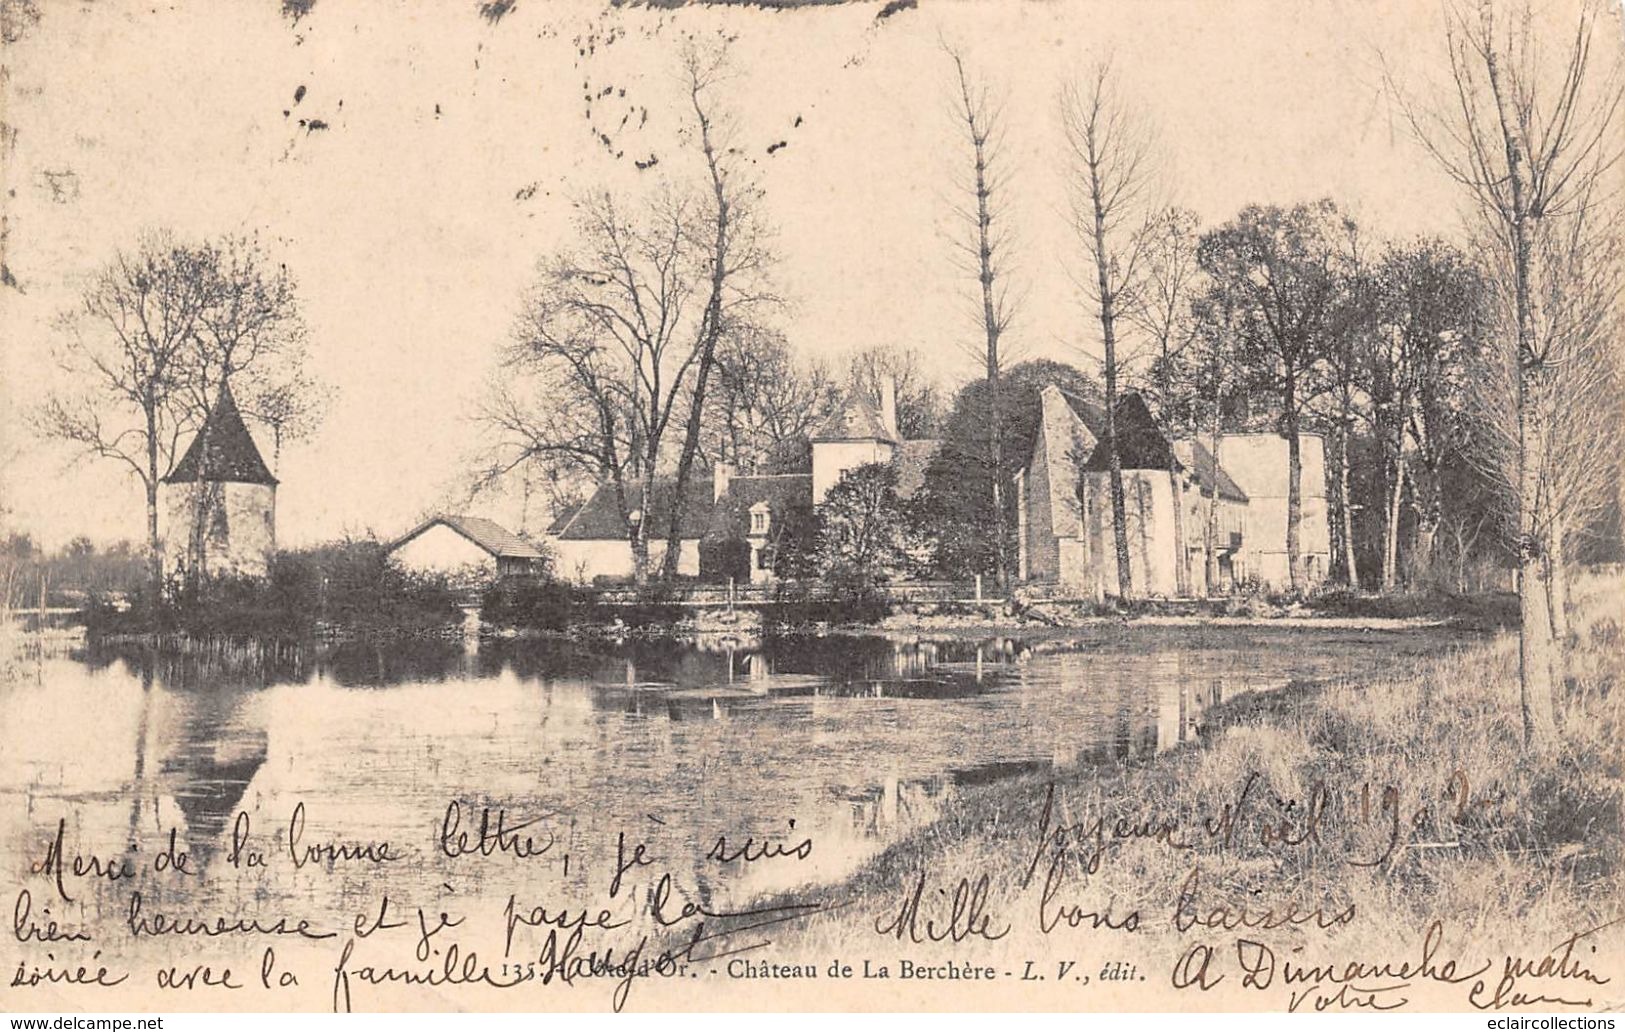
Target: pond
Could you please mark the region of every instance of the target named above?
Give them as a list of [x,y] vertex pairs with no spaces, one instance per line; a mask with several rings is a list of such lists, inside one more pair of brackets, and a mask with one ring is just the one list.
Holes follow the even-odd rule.
[[[349,645],[249,662],[229,650],[182,656],[111,650],[46,660],[25,681],[0,687],[0,720],[7,742],[0,764],[0,804],[8,815],[0,855],[15,887],[25,882],[61,824],[68,851],[185,851],[194,874],[185,903],[233,912],[248,893],[272,913],[297,905],[303,914],[366,904],[367,871],[339,864],[339,877],[314,877],[322,862],[245,867],[233,840],[287,856],[316,843],[389,843],[391,891],[403,897],[507,892],[482,868],[443,848],[447,832],[478,844],[481,820],[550,857],[549,879],[568,885],[608,879],[622,832],[654,843],[683,868],[700,899],[742,897],[841,877],[894,839],[929,821],[967,787],[1026,772],[1144,758],[1194,740],[1213,706],[1240,693],[1278,688],[1295,679],[1373,675],[1456,644],[1448,632],[1111,627],[1068,636],[928,639],[849,635],[618,643],[510,641]],[[703,858],[721,835],[732,844],[815,840],[807,864],[757,866],[722,885],[707,877]],[[75,902],[87,921],[128,901],[92,890]]]

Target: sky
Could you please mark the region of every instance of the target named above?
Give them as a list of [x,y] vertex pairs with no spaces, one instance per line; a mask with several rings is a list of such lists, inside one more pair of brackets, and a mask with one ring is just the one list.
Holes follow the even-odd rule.
[[[474,414],[538,262],[570,241],[571,200],[598,189],[629,196],[697,174],[696,155],[677,140],[676,54],[684,34],[730,37],[733,70],[721,96],[774,230],[784,331],[801,354],[832,356],[880,344],[918,348],[948,388],[975,374],[971,284],[949,256],[950,204],[967,154],[951,120],[949,42],[1003,103],[1015,280],[1024,299],[1006,342],[1016,355],[1091,364],[1097,335],[1076,285],[1082,251],[1067,222],[1067,161],[1056,101],[1061,85],[1107,55],[1155,137],[1161,194],[1217,225],[1245,205],[1332,197],[1382,237],[1456,232],[1459,196],[1412,139],[1383,86],[1382,62],[1421,93],[1437,84],[1442,46],[1437,9],[1413,2],[931,2],[878,19],[879,2],[773,11],[756,7],[614,8],[591,4],[522,2],[494,23],[473,4],[320,0],[295,21],[274,1],[158,5],[103,1],[49,3],[6,54],[4,93],[5,264],[17,283],[0,289],[0,521],[53,547],[80,533],[101,541],[142,537],[140,486],[116,467],[33,437],[27,417],[62,381],[56,320],[95,269],[151,228],[197,239],[250,233],[296,276],[314,374],[335,396],[317,433],[282,450],[277,518],[280,543],[294,547],[344,534],[398,535],[428,511],[465,506],[464,488],[483,439]],[[517,522],[511,501],[492,500],[471,509]],[[652,170],[632,164],[647,152],[662,156]]]

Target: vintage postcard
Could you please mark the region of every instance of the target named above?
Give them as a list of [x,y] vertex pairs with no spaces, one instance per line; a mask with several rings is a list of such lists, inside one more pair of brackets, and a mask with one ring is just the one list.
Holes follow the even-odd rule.
[[334,0],[5,0],[0,90],[0,732],[0,1009],[11,1013],[725,1011],[1608,1012],[1625,1002],[1620,675],[1625,672],[1625,22],[1613,0],[622,2]]

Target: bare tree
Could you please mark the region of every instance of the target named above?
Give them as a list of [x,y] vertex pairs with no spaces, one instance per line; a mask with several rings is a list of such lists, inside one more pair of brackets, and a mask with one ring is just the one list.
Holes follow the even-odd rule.
[[[666,184],[640,203],[627,207],[606,193],[577,202],[577,245],[547,262],[527,299],[505,358],[506,379],[493,385],[481,416],[497,437],[494,455],[476,482],[476,490],[524,466],[550,477],[588,474],[611,488],[627,532],[637,584],[648,583],[650,540],[666,539],[661,573],[670,579],[677,573],[690,484],[711,407],[708,402],[720,346],[732,328],[746,326],[751,309],[775,300],[761,288],[771,257],[756,206],[760,193],[736,167],[738,150],[729,143],[733,131],[714,100],[726,77],[726,45],[706,46],[690,40],[681,52],[680,81],[690,117],[683,131],[701,161],[697,188]],[[675,477],[657,491],[657,473],[675,460]],[[666,526],[651,529],[662,494],[666,496]]]
[[[236,376],[254,391],[308,383],[301,372],[302,333],[292,278],[284,267],[271,268],[251,240],[234,239],[191,246],[162,233],[143,237],[134,253],[121,253],[90,279],[76,308],[64,316],[63,365],[76,385],[49,398],[38,414],[37,427],[44,435],[71,442],[88,455],[117,461],[141,482],[145,493],[148,557],[155,596],[163,581],[157,488],[178,457],[178,446],[189,433],[206,426],[205,418],[222,387]],[[195,524],[207,521],[209,498],[195,498]]]
[[741,319],[745,311],[773,299],[761,290],[761,277],[770,262],[757,206],[761,191],[744,177],[733,159],[738,150],[730,145],[731,128],[716,110],[715,94],[727,75],[727,51],[722,45],[706,48],[690,43],[683,52],[683,82],[694,120],[693,129],[705,166],[706,187],[692,208],[693,222],[684,231],[689,245],[695,252],[704,292],[702,315],[693,331],[694,379],[689,395],[686,428],[677,464],[662,576],[670,581],[677,573],[688,484],[701,441],[707,395],[720,341],[729,323]]
[[[1201,270],[1197,261],[1198,217],[1192,212],[1171,206],[1156,214],[1144,228],[1142,280],[1123,314],[1150,340],[1153,356],[1149,379],[1164,426],[1194,430],[1181,395],[1184,386],[1181,369],[1200,329],[1191,307],[1201,288]],[[1177,593],[1185,596],[1191,590],[1185,522],[1185,497],[1178,464],[1170,452],[1169,480],[1173,501],[1173,529]]]
[[1549,415],[1565,404],[1556,387],[1563,336],[1552,332],[1571,258],[1585,268],[1586,225],[1607,220],[1607,192],[1598,188],[1618,164],[1622,91],[1617,67],[1598,68],[1592,50],[1600,8],[1588,5],[1581,13],[1560,62],[1545,61],[1540,45],[1539,16],[1526,5],[1510,10],[1492,0],[1482,0],[1472,8],[1456,4],[1447,9],[1446,44],[1452,78],[1443,102],[1431,110],[1418,106],[1394,89],[1420,141],[1470,198],[1478,220],[1501,332],[1494,349],[1511,388],[1512,405],[1491,407],[1490,431],[1507,443],[1506,460],[1491,471],[1502,481],[1512,514],[1520,600],[1520,708],[1526,742],[1538,747],[1556,736],[1554,693],[1558,674],[1550,592],[1551,513],[1543,505],[1545,472],[1557,452]]
[[958,184],[964,201],[952,205],[952,213],[962,231],[954,242],[963,269],[974,277],[979,287],[978,321],[983,334],[979,357],[984,367],[991,407],[988,440],[994,539],[995,575],[1000,585],[1008,589],[1010,582],[1008,551],[1012,535],[1004,500],[1003,424],[999,385],[1002,368],[1001,339],[1009,326],[1015,307],[1010,295],[1007,256],[1011,243],[1005,210],[1009,191],[1000,160],[1003,126],[1002,109],[989,100],[987,87],[969,71],[960,51],[943,45],[955,68],[953,114],[961,129],[971,172]]
[[[1538,337],[1543,342],[1548,386],[1525,411],[1534,429],[1525,436],[1545,442],[1544,451],[1529,458],[1537,462],[1533,506],[1542,549],[1539,569],[1554,642],[1552,661],[1555,676],[1561,676],[1566,664],[1568,558],[1574,540],[1585,534],[1610,500],[1624,442],[1619,415],[1620,371],[1616,352],[1621,328],[1620,295],[1624,289],[1616,227],[1603,221],[1577,217],[1567,222],[1563,236],[1540,238],[1535,244],[1536,296],[1540,298]],[[1507,471],[1517,469],[1517,368],[1506,349],[1488,353],[1473,377],[1473,407],[1482,448],[1475,458],[1505,488]],[[1509,507],[1506,513],[1515,519],[1518,510]]]
[[1285,543],[1291,588],[1301,592],[1306,584],[1301,558],[1302,474],[1300,432],[1307,407],[1324,384],[1315,372],[1335,338],[1346,283],[1339,256],[1344,220],[1329,200],[1285,209],[1273,206],[1244,208],[1237,219],[1203,236],[1200,260],[1237,319],[1240,364],[1251,392],[1273,395],[1277,403],[1277,424],[1288,445],[1288,505]]
[[522,466],[589,475],[609,483],[626,529],[637,583],[646,583],[649,574],[648,511],[655,497],[655,477],[674,417],[682,411],[689,375],[699,359],[690,312],[698,292],[686,240],[690,219],[687,202],[666,190],[651,198],[637,221],[627,216],[607,193],[577,203],[578,249],[560,254],[543,266],[538,280],[526,298],[504,358],[503,376],[492,387],[480,417],[497,436],[497,452],[481,479],[491,482]]
[[222,386],[239,378],[258,377],[266,390],[298,378],[302,371],[304,328],[298,311],[295,280],[286,266],[271,263],[254,238],[232,237],[197,249],[206,267],[207,300],[196,326],[196,339],[185,385],[195,410],[207,412]]
[[878,401],[885,384],[889,382],[896,393],[898,432],[906,439],[926,438],[938,432],[944,416],[944,399],[935,378],[928,370],[925,359],[918,350],[899,346],[875,345],[848,355],[846,372],[848,381]]
[[730,326],[717,354],[716,388],[711,397],[711,450],[717,460],[729,462],[747,470],[757,467],[785,443],[811,434],[839,401],[837,384],[826,363],[816,360],[798,360],[780,332],[746,323]]
[[[211,423],[206,417],[231,384],[245,389],[252,396],[284,394],[286,404],[304,407],[306,417],[315,415],[318,397],[302,373],[304,328],[297,306],[296,285],[286,265],[272,265],[253,238],[232,237],[197,249],[204,264],[206,299],[199,315],[183,388],[198,419],[203,453],[208,454]],[[188,582],[195,586],[207,568],[208,531],[224,503],[220,482],[200,478],[189,487],[191,520],[185,569]]]
[[305,439],[315,432],[325,411],[332,405],[333,393],[331,388],[317,382],[303,370],[304,361],[301,355],[278,365],[262,382],[253,383],[240,400],[244,414],[270,431],[272,435],[272,470],[275,474],[280,467],[280,454],[285,443]]
[[145,495],[147,541],[152,597],[156,599],[163,583],[158,503],[159,483],[174,463],[179,438],[194,425],[195,411],[184,394],[197,325],[209,298],[203,257],[164,233],[144,236],[133,253],[120,252],[91,278],[77,307],[61,320],[67,342],[60,361],[76,387],[48,399],[36,420],[41,434],[75,444],[84,454],[117,462],[140,481]]
[[1084,289],[1096,306],[1104,352],[1105,417],[1101,445],[1107,451],[1119,598],[1130,599],[1134,593],[1126,518],[1126,506],[1116,419],[1120,366],[1118,350],[1118,320],[1130,303],[1145,235],[1140,230],[1147,217],[1151,175],[1150,138],[1143,121],[1136,118],[1121,94],[1110,64],[1102,62],[1082,84],[1064,87],[1061,100],[1062,119],[1073,162],[1073,221],[1096,274]]
[[1550,443],[1548,460],[1541,471],[1538,509],[1547,544],[1542,570],[1547,582],[1547,602],[1555,641],[1554,666],[1558,683],[1566,672],[1570,636],[1568,584],[1573,543],[1588,533],[1614,494],[1620,456],[1625,453],[1625,426],[1621,423],[1619,399],[1622,385],[1617,352],[1621,338],[1620,299],[1625,290],[1616,249],[1616,225],[1609,225],[1604,239],[1567,244],[1568,259],[1563,264],[1565,283],[1557,302],[1546,307],[1553,365],[1551,403],[1541,415],[1548,425],[1543,434]]

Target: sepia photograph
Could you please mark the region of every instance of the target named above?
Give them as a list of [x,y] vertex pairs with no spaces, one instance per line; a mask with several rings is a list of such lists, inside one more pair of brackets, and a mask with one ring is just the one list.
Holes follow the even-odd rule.
[[0,1011],[13,1015],[613,1012],[1459,1013],[1481,1021],[1625,1007],[1625,166],[1625,7],[1617,0],[434,0],[0,0],[0,911]]

